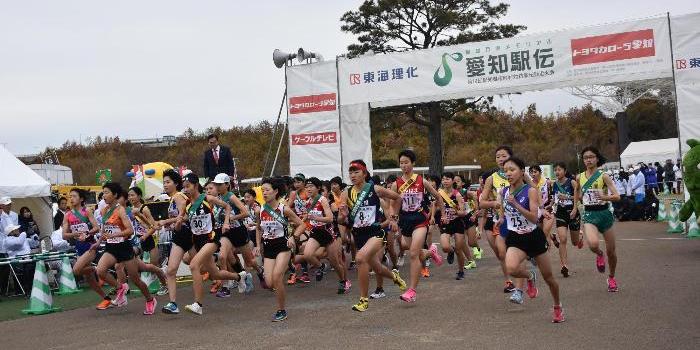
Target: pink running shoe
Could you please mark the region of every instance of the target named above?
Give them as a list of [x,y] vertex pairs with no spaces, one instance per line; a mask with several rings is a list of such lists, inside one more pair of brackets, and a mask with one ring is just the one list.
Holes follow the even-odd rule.
[[603,273],[605,272],[606,266],[606,260],[604,254],[600,255],[597,255],[596,258],[596,265],[598,272]]
[[345,293],[348,293],[350,291],[352,284],[350,280],[348,278],[345,282]]
[[400,296],[400,299],[406,302],[411,303],[416,301],[416,292],[414,289],[410,288]]
[[437,266],[441,266],[443,263],[443,259],[441,255],[439,253],[436,244],[432,244],[429,249],[430,254],[432,259]]
[[157,301],[155,297],[151,297],[153,298],[149,301],[146,301],[145,308],[144,312],[142,313],[145,315],[153,315],[155,311],[157,305]]
[[537,276],[535,272],[531,270],[531,278],[527,280],[527,293],[530,299],[535,298],[538,296],[538,290],[536,284]]
[[561,305],[557,306],[554,306],[553,311],[553,316],[552,323],[561,323],[565,321],[563,310],[561,306]]
[[616,281],[614,277],[610,277],[607,279],[608,287],[608,291],[611,292],[618,292],[619,289],[618,288]]
[[128,300],[125,294],[129,291],[129,287],[127,283],[123,283],[119,289],[120,290],[117,290],[115,298],[112,302],[112,304],[118,307],[120,307],[124,306],[128,304]]

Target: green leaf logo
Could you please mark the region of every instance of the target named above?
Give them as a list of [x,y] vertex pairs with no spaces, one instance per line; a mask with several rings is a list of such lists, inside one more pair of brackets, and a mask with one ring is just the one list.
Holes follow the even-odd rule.
[[[451,57],[454,61],[458,62],[463,59],[463,55],[460,53],[454,53],[450,54],[445,52],[442,56],[442,63],[440,68],[439,66],[434,74],[434,80],[435,84],[441,87],[445,86],[449,84],[452,78],[452,71],[448,63],[447,57]],[[441,67],[444,71],[444,75],[441,76],[440,73]]]

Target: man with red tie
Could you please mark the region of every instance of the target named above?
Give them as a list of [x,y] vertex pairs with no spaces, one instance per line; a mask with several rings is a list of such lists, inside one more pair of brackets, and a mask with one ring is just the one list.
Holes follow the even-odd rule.
[[219,173],[224,173],[232,177],[234,173],[234,167],[233,158],[230,149],[227,147],[219,144],[218,135],[212,134],[207,137],[208,141],[209,149],[204,152],[204,162],[203,166],[204,170],[204,175],[211,180]]

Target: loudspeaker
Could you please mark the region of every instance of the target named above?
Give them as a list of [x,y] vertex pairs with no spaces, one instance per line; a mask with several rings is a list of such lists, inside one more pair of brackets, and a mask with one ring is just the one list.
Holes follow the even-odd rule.
[[281,68],[290,60],[294,59],[297,55],[293,53],[287,53],[282,51],[276,48],[273,52],[273,61],[275,65],[277,68]]
[[303,48],[299,48],[297,54],[297,58],[300,63],[302,63],[307,60],[310,59],[315,58],[319,61],[323,61],[323,57],[320,54],[304,50]]

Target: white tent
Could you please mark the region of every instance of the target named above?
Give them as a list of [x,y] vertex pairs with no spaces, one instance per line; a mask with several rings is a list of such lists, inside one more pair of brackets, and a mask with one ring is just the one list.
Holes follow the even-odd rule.
[[647,164],[650,163],[658,162],[662,164],[668,159],[672,159],[674,164],[679,157],[679,142],[678,138],[670,138],[668,139],[661,139],[646,141],[634,142],[630,143],[620,156],[621,163],[623,167],[627,167],[631,165],[643,162]]
[[31,211],[35,220],[39,226],[42,237],[50,234],[53,230],[52,208],[50,198],[50,184],[39,175],[18,159],[2,146],[0,146],[0,196],[7,196],[12,198],[12,210],[18,212],[22,206],[28,207]]

